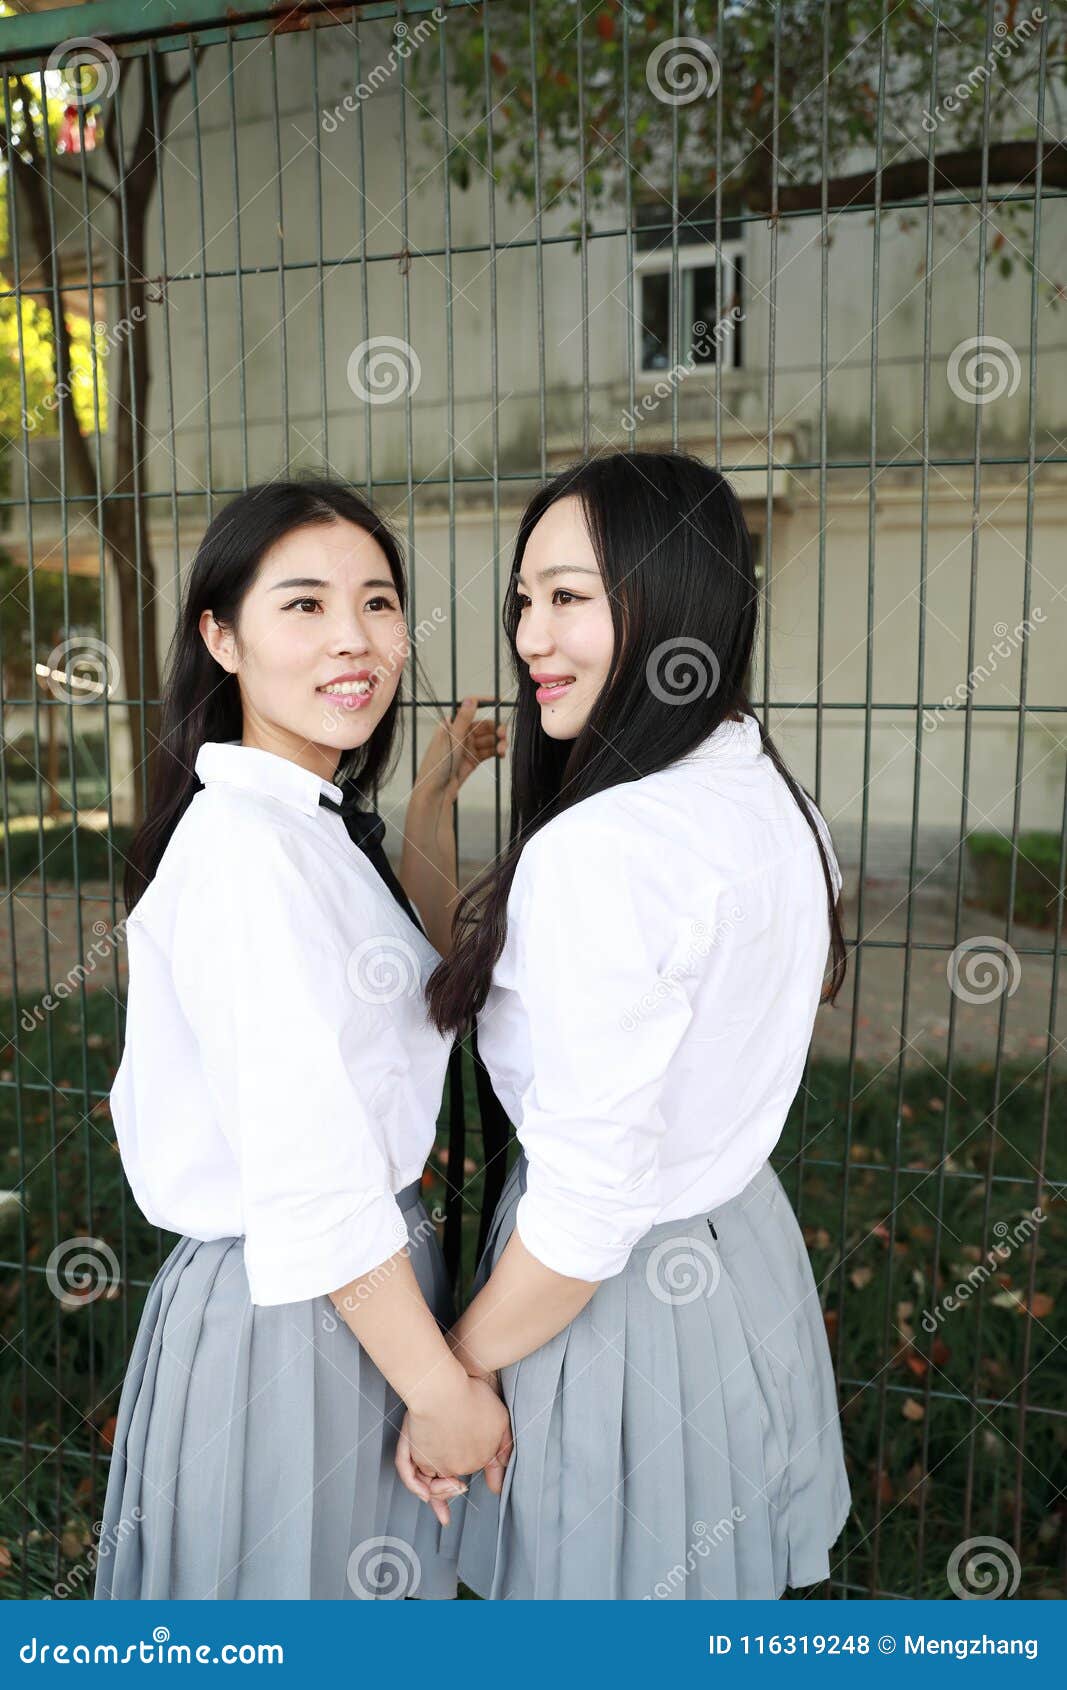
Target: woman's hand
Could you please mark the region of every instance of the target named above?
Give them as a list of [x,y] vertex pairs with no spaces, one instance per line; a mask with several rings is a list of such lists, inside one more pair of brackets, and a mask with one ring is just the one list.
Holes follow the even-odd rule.
[[504,756],[507,748],[507,729],[503,723],[496,725],[487,718],[475,720],[478,704],[494,700],[467,697],[453,717],[438,724],[421,761],[412,791],[412,802],[433,812],[453,805],[463,783],[480,763],[495,756]]
[[502,1400],[486,1381],[468,1378],[460,1401],[449,1405],[435,1404],[428,1409],[409,1408],[401,1428],[395,1460],[398,1474],[408,1490],[430,1505],[442,1526],[450,1523],[448,1499],[465,1488],[458,1483],[459,1476],[484,1469],[492,1489],[499,1494],[512,1446],[510,1419]]

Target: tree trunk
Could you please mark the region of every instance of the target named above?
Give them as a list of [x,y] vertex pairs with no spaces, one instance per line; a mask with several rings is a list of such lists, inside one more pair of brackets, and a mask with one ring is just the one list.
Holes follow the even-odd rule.
[[[23,141],[30,159],[2,133],[0,140],[28,214],[37,270],[48,293],[43,305],[52,319],[59,401],[58,414],[70,488],[79,495],[98,496],[101,528],[117,582],[120,611],[119,641],[124,693],[129,705],[133,777],[132,803],[135,823],[142,819],[158,751],[160,676],[157,624],[157,583],[143,495],[145,491],[145,429],[150,377],[145,264],[145,218],[158,175],[159,145],[173,99],[189,75],[169,83],[161,76],[157,87],[158,135],[153,115],[148,61],[142,60],[141,119],[128,162],[121,158],[109,124],[107,151],[119,180],[110,196],[117,220],[125,198],[125,231],[116,230],[112,249],[125,251],[120,319],[125,331],[118,336],[109,366],[112,457],[111,485],[98,488],[94,457],[66,393],[71,365],[71,333],[61,295],[58,314],[53,309],[58,277],[51,241],[43,147],[50,145],[48,133],[37,135],[28,124]],[[26,112],[30,111],[30,90],[23,84]]]

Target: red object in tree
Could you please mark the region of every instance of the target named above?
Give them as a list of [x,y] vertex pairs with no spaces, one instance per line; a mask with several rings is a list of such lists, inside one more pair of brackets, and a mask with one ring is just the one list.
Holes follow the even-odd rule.
[[82,140],[84,134],[84,152],[94,150],[96,138],[96,118],[94,114],[86,114],[79,130],[78,108],[76,104],[68,104],[64,110],[59,126],[56,149],[58,153],[76,153],[82,151]]

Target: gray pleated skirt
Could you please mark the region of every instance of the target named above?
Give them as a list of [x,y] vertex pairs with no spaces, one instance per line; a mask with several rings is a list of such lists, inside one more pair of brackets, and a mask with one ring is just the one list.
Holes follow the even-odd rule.
[[[455,1548],[448,1549],[432,1512],[401,1486],[392,1463],[404,1406],[325,1295],[284,1305],[258,1306],[250,1303],[242,1237],[201,1241],[184,1236],[163,1263],[149,1290],[122,1390],[98,1549],[96,1599],[316,1599],[447,1598],[456,1596]],[[416,1182],[397,1195],[407,1222],[411,1263],[427,1302],[443,1326],[455,1318],[444,1262]]]
[[[789,1199],[769,1162],[737,1197],[710,1212],[658,1224],[639,1242],[622,1273],[602,1282],[585,1308],[561,1334],[500,1374],[516,1443],[499,1500],[479,1474],[451,1508],[460,1535],[459,1578],[481,1597],[528,1599],[766,1599],[825,1579],[830,1571],[829,1552],[849,1515],[850,1499],[829,1346],[808,1254]],[[520,1155],[504,1187],[473,1289],[477,1291],[509,1239],[525,1181],[525,1157]]]

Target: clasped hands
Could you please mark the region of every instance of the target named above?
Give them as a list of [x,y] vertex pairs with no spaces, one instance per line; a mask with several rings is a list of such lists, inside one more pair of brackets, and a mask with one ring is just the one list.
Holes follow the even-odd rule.
[[405,1487],[431,1507],[441,1526],[450,1524],[449,1501],[468,1489],[461,1476],[483,1470],[490,1489],[499,1496],[513,1446],[510,1418],[500,1393],[499,1375],[482,1370],[470,1371],[454,1355],[452,1368],[441,1370],[445,1377],[429,1380],[414,1400],[410,1399],[399,1436],[395,1460],[396,1470]]

